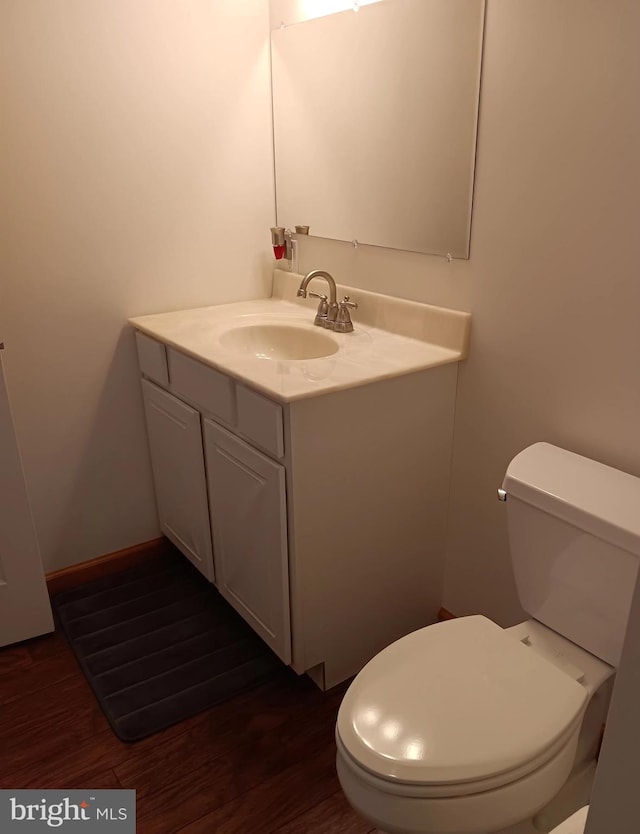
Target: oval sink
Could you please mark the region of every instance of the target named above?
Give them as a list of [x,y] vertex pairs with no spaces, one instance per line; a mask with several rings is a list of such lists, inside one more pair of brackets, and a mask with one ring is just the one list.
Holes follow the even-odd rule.
[[233,328],[223,333],[219,340],[222,346],[229,350],[258,358],[278,360],[305,360],[329,356],[337,352],[339,346],[335,340],[321,331],[288,324],[268,324],[247,325]]

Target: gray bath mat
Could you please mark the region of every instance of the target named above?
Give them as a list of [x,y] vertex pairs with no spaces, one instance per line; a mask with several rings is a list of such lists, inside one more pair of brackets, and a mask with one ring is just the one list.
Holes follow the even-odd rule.
[[178,553],[166,558],[59,593],[52,600],[57,617],[98,700],[116,735],[124,741],[135,741],[180,721],[254,686],[283,665],[206,580]]

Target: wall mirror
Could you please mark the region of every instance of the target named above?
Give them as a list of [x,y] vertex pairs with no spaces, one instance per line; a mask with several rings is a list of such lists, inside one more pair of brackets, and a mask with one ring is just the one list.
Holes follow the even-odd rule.
[[361,7],[275,29],[271,33],[277,223],[282,226],[310,225],[311,235],[399,249],[468,259],[469,248],[485,0],[384,0]]

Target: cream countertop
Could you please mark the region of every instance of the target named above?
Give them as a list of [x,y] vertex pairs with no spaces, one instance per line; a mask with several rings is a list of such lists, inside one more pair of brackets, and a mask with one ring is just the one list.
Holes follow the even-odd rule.
[[[239,380],[282,402],[286,402],[361,385],[458,361],[466,357],[470,325],[470,314],[394,298],[338,284],[338,298],[347,293],[360,307],[353,313],[354,333],[342,334],[315,328],[313,320],[317,303],[314,299],[297,299],[295,294],[303,276],[275,269],[272,298],[129,318],[129,322],[138,330]],[[330,335],[339,345],[337,352],[327,357],[301,360],[276,360],[237,353],[221,345],[219,339],[229,329],[253,323],[258,324],[274,323],[292,324]],[[323,293],[326,288],[326,281],[312,281],[310,288]]]

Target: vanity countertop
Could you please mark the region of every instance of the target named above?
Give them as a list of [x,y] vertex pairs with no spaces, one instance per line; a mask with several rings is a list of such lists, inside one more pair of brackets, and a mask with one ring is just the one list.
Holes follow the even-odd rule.
[[[358,310],[353,313],[354,333],[340,334],[314,327],[313,322],[317,300],[296,298],[296,291],[303,276],[275,269],[272,297],[207,307],[130,318],[129,322],[138,330],[246,383],[278,401],[287,402],[360,385],[463,360],[467,354],[471,314],[395,298],[338,284],[338,299],[347,294],[358,303]],[[338,343],[338,350],[331,355],[313,359],[272,359],[238,353],[221,345],[220,338],[231,329],[252,324],[282,324],[293,325],[329,335]],[[315,280],[309,289],[325,293],[326,283]]]

